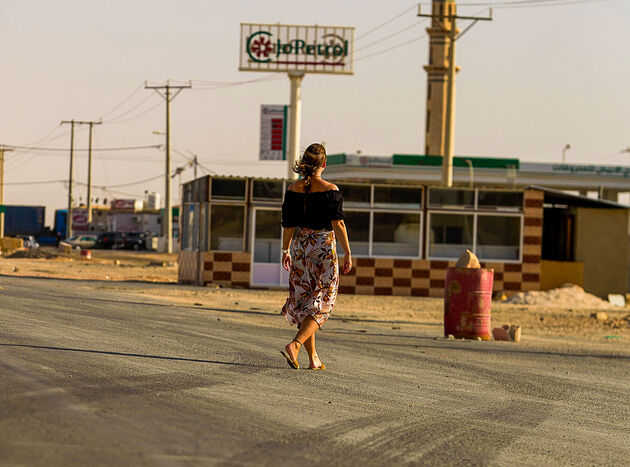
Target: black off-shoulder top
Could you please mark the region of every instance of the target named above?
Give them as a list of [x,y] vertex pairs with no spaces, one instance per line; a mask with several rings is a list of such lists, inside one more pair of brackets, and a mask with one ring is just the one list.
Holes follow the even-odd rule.
[[321,229],[332,230],[331,220],[340,220],[344,218],[343,209],[343,200],[341,192],[337,190],[304,193],[286,190],[282,208],[282,227],[303,227],[317,230]]

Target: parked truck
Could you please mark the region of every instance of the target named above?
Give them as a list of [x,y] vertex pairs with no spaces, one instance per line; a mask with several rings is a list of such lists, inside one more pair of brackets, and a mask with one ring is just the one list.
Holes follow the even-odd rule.
[[21,206],[7,205],[5,215],[5,227],[4,231],[6,236],[10,237],[20,235],[31,235],[37,237],[44,232],[45,214],[45,206]]

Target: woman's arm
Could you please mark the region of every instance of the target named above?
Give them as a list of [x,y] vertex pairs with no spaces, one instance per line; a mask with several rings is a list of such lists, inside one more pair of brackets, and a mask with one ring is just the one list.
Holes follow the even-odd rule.
[[344,221],[342,220],[335,220],[331,221],[333,229],[335,233],[336,237],[340,242],[345,254],[344,257],[343,273],[349,273],[352,267],[351,251],[348,238],[347,231]]
[[282,250],[284,250],[282,256],[282,266],[288,271],[290,271],[291,265],[291,258],[289,250],[288,252],[290,246],[291,240],[293,236],[294,231],[294,227],[283,227],[282,244]]

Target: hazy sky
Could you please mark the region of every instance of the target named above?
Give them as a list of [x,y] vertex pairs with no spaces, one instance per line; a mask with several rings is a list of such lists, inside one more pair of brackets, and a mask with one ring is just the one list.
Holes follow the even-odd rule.
[[[159,0],[57,1],[2,0],[0,7],[0,40],[4,48],[2,73],[3,93],[0,129],[0,144],[68,148],[70,127],[57,125],[67,119],[96,120],[105,115],[104,124],[95,128],[95,147],[162,144],[163,137],[152,132],[164,129],[164,101],[154,92],[140,88],[144,81],[195,80],[200,89],[184,90],[172,103],[173,147],[186,154],[197,153],[204,166],[220,174],[285,176],[285,163],[258,161],[260,104],[289,104],[289,82],[286,75],[238,72],[239,24],[245,22],[356,26],[356,59],[354,76],[308,75],[303,80],[302,147],[314,141],[325,141],[328,153],[361,151],[365,154],[423,153],[424,144],[427,44],[422,18],[416,17],[415,3],[408,0],[231,0]],[[572,144],[567,156],[569,162],[629,165],[630,155],[619,152],[630,145],[630,0],[566,1],[565,5],[530,8],[495,9],[493,22],[480,22],[458,42],[458,64],[462,67],[457,84],[456,155],[513,156],[526,161],[559,161],[565,143]],[[49,224],[54,209],[66,207],[67,190],[62,183],[11,186],[13,182],[68,179],[68,152],[17,152],[7,153],[5,203],[47,205]],[[94,185],[114,186],[163,175],[163,153],[155,149],[131,152],[103,152],[95,154]],[[93,191],[99,198],[142,196],[145,190],[164,192],[163,179],[142,184]],[[459,13],[484,13],[480,0],[458,1]],[[84,153],[77,159],[75,175],[79,182],[87,181],[87,164]],[[270,80],[252,84],[218,87],[202,82],[235,82],[266,77]],[[87,130],[76,134],[76,147],[87,147]],[[405,14],[376,31],[365,33],[406,10]],[[85,198],[85,187],[76,187],[76,196]],[[185,159],[175,155],[174,166],[185,164]],[[405,42],[410,43],[381,54],[376,53]],[[183,173],[182,181],[192,178],[192,169]],[[113,112],[107,113],[130,95],[130,99]]]

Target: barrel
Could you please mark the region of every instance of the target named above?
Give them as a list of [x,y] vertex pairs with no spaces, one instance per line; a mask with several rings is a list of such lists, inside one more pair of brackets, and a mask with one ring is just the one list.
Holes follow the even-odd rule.
[[446,278],[444,307],[444,328],[445,336],[452,335],[457,338],[491,340],[491,311],[494,270],[484,268],[478,269],[448,268]]
[[86,249],[82,249],[80,253],[81,258],[84,259],[91,259],[91,250]]

